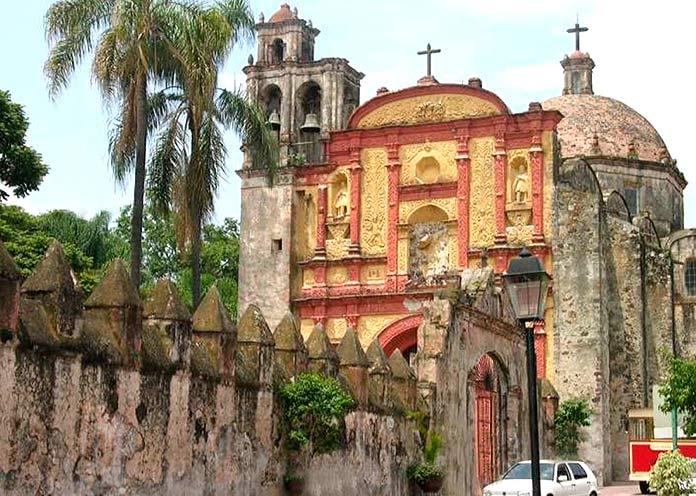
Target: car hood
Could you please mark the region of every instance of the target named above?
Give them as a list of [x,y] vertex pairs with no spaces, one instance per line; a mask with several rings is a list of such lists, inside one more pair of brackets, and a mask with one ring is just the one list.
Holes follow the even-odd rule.
[[[489,491],[496,495],[501,494],[512,495],[516,496],[521,491],[528,491],[531,495],[532,489],[532,481],[529,479],[506,479],[495,482],[489,485],[485,486],[484,491]],[[545,480],[541,480],[540,483],[542,492],[550,489],[556,485],[553,481]]]

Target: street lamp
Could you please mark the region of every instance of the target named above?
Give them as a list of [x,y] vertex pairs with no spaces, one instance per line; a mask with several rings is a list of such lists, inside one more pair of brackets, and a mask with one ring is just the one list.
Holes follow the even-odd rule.
[[526,338],[527,370],[531,456],[532,482],[533,496],[541,496],[540,481],[539,447],[537,397],[536,358],[534,343],[534,321],[543,319],[548,285],[551,278],[545,271],[539,258],[532,255],[526,247],[521,251],[519,256],[510,260],[507,272],[503,274],[504,285],[510,297],[515,315],[523,328]]

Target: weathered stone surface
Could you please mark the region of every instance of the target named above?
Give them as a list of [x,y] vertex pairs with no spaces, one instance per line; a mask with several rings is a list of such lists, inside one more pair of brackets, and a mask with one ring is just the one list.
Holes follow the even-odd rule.
[[146,301],[143,308],[144,319],[142,337],[142,344],[143,366],[166,370],[177,368],[187,368],[190,363],[190,349],[192,338],[192,328],[191,315],[187,308],[182,301],[175,286],[170,280],[160,279],[157,283],[150,296]]
[[4,341],[11,338],[17,331],[19,320],[19,311],[20,287],[21,277],[18,268],[0,240],[0,339]]
[[285,377],[289,379],[301,372],[306,371],[308,363],[308,356],[305,344],[297,322],[292,314],[288,312],[283,318],[276,328],[273,335],[275,343],[276,368],[280,371],[282,369]]
[[92,294],[85,303],[84,320],[80,342],[82,347],[87,354],[99,360],[103,360],[109,363],[131,366],[139,366],[141,349],[142,315],[140,299],[130,280],[123,261],[117,258],[109,267],[103,280],[95,288]]
[[339,374],[348,384],[353,395],[357,400],[359,405],[367,405],[368,401],[368,375],[369,361],[360,343],[354,330],[349,327],[338,347],[337,352],[339,359]]
[[321,373],[331,376],[337,376],[339,360],[335,350],[328,337],[322,325],[317,324],[307,340],[306,344],[309,358],[309,369],[314,372]]
[[44,305],[48,317],[58,333],[68,336],[75,336],[75,320],[80,308],[81,296],[76,287],[71,269],[65,258],[61,244],[55,239],[49,247],[46,253],[33,272],[22,286],[21,292],[25,297],[40,300]]
[[259,308],[254,305],[249,305],[239,321],[237,344],[238,350],[243,356],[247,365],[259,386],[269,386],[273,383],[274,338]]
[[224,380],[233,380],[236,362],[237,331],[225,306],[216,287],[212,286],[201,302],[193,317],[193,340],[191,348],[191,368],[193,372],[210,378],[220,378]]

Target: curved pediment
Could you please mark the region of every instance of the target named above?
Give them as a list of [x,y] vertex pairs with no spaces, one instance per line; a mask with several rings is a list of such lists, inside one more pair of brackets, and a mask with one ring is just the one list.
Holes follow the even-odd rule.
[[436,85],[424,87],[416,87],[381,95],[372,99],[355,111],[349,121],[348,128],[372,128],[392,126],[404,126],[451,121],[461,119],[483,117],[509,113],[507,106],[494,94],[488,91],[463,85]]

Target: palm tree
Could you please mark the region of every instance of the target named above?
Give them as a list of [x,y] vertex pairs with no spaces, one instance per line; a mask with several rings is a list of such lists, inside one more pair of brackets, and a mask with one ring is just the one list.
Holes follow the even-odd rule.
[[100,89],[103,99],[117,109],[118,116],[111,142],[111,163],[116,179],[122,183],[130,172],[134,172],[134,195],[131,225],[131,276],[134,284],[139,288],[142,251],[142,223],[146,169],[146,144],[148,129],[147,93],[150,82],[172,80],[178,52],[175,42],[182,28],[197,11],[191,3],[165,0],[59,0],[50,7],[45,16],[46,35],[51,48],[44,70],[49,82],[49,93],[53,99],[68,83],[75,69],[89,53],[93,52],[92,75]]
[[150,188],[152,201],[161,209],[174,208],[183,239],[190,244],[192,271],[192,291],[194,307],[199,302],[201,290],[201,227],[214,211],[214,203],[220,179],[225,173],[226,149],[223,138],[223,128],[232,127],[249,149],[254,166],[272,171],[275,165],[276,144],[266,125],[265,114],[240,91],[230,91],[217,88],[218,74],[236,41],[253,37],[253,17],[245,0],[227,0],[203,9],[181,34],[179,72],[176,77],[178,84],[165,89],[153,96],[153,108],[167,108],[165,112],[159,111],[161,127],[150,166]]

